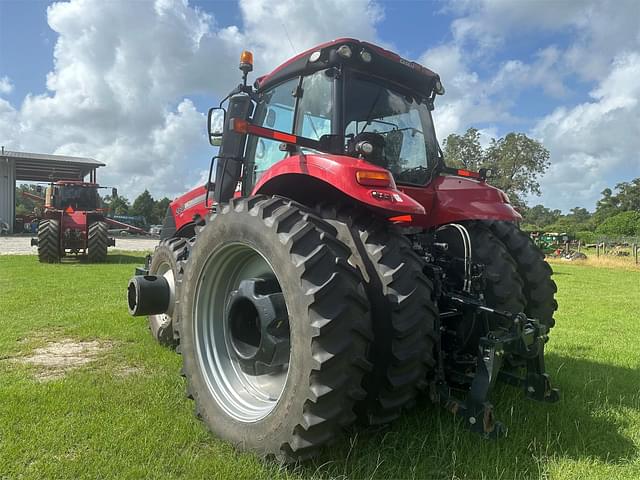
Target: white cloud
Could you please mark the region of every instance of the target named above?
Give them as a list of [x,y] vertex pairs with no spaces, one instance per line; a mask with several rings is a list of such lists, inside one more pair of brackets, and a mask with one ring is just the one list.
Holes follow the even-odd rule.
[[[190,187],[208,163],[212,152],[206,140],[204,115],[198,111],[189,97],[199,93],[221,98],[241,80],[237,65],[240,51],[244,48],[254,49],[257,74],[266,73],[290,55],[289,38],[297,51],[338,36],[352,36],[375,39],[375,24],[382,16],[381,10],[371,1],[334,0],[323,2],[288,0],[274,4],[266,0],[241,0],[243,25],[220,27],[213,16],[190,6],[186,0],[162,0],[139,2],[105,2],[97,0],[73,0],[51,5],[47,11],[49,25],[58,35],[54,51],[54,69],[47,75],[47,93],[29,94],[18,107],[0,99],[0,140],[9,149],[88,156],[104,161],[109,166],[98,173],[101,183],[117,185],[121,192],[132,197],[147,187],[155,196],[180,194]],[[225,3],[217,3],[212,8],[225,8]]]
[[591,93],[592,100],[571,108],[561,107],[542,119],[534,128],[532,133],[541,140],[550,151],[552,164],[542,182],[544,203],[552,207],[584,206],[592,209],[602,190],[606,187],[613,187],[612,182],[617,178],[629,179],[640,176],[640,108],[640,53],[621,53],[610,66],[610,72]]
[[294,55],[315,45],[344,36],[348,36],[371,41],[377,38],[375,26],[383,17],[383,11],[376,3],[366,0],[280,1],[276,2],[265,0],[242,0],[240,4],[246,33],[245,37],[260,53],[259,59],[270,66],[275,66]]
[[14,86],[11,81],[9,77],[5,76],[1,76],[3,77],[0,77],[0,94],[10,94],[13,90]]
[[[539,88],[556,103],[567,102],[576,96],[567,85],[578,80],[593,85],[592,100],[579,105],[559,107],[541,119],[533,119],[535,127],[528,133],[539,138],[550,151],[552,164],[542,182],[543,200],[551,206],[566,209],[578,205],[593,209],[602,188],[640,175],[639,141],[640,117],[637,63],[640,56],[640,3],[635,0],[617,0],[614,4],[600,0],[587,0],[579,2],[556,2],[552,6],[535,2],[515,2],[508,0],[486,0],[481,2],[462,0],[446,5],[445,11],[458,17],[451,23],[452,41],[425,52],[420,60],[440,74],[448,93],[442,99],[438,99],[434,115],[439,124],[439,136],[442,140],[451,132],[461,133],[469,127],[484,123],[486,131],[497,132],[501,125],[515,131],[522,120],[511,115],[518,98],[526,89]],[[537,51],[530,62],[519,58],[502,61],[492,73],[480,75],[474,65],[495,65],[497,56],[504,53],[512,40],[540,42],[548,33],[554,41]],[[565,37],[562,48],[557,33]]]
[[587,0],[546,3],[527,1],[497,0],[470,1],[465,0],[454,2],[448,9],[460,17],[452,22],[452,32],[456,43],[462,45],[473,45],[472,54],[486,53],[491,54],[494,50],[507,44],[511,38],[539,35],[544,32],[568,34],[572,39],[572,44],[564,54],[564,60],[570,68],[588,80],[600,79],[606,73],[612,58],[623,51],[637,48],[640,42],[640,3],[636,0],[617,0],[613,2],[605,0]]
[[459,133],[472,126],[477,127],[481,124],[508,122],[512,123],[519,121],[508,112],[512,102],[508,95],[500,95],[501,73],[497,74],[494,80],[482,78],[473,68],[463,48],[459,45],[451,43],[431,48],[417,60],[439,74],[447,92],[443,97],[436,97],[434,115],[438,137],[442,142],[450,133]]

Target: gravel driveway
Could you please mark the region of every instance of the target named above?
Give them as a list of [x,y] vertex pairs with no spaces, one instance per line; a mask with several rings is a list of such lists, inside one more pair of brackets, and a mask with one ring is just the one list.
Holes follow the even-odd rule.
[[[31,237],[23,236],[0,236],[0,255],[20,255],[37,254],[37,247],[30,246],[30,241]],[[112,249],[128,251],[152,251],[158,243],[158,238],[153,239],[130,237],[126,237],[120,238],[116,237],[116,246],[109,249],[111,251]]]

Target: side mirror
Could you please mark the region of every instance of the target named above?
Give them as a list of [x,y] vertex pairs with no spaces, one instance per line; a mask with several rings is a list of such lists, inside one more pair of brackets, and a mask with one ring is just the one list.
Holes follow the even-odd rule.
[[118,193],[117,188],[116,189],[115,187],[111,189],[111,198],[114,199],[118,197]]
[[215,107],[209,109],[208,116],[208,131],[209,141],[212,146],[220,146],[222,142],[226,113],[225,108]]

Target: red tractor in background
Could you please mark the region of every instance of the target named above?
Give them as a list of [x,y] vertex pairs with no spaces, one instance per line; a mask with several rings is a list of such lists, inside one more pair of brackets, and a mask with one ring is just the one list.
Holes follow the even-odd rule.
[[[59,262],[66,254],[86,254],[87,261],[94,262],[102,262],[106,260],[108,246],[115,246],[115,239],[108,237],[108,226],[105,220],[105,211],[102,207],[97,184],[80,181],[66,181],[53,182],[46,190],[44,202],[43,218],[39,223],[37,237],[31,240],[31,245],[37,245],[40,262],[52,263]],[[114,188],[112,194],[117,195]]]
[[519,387],[528,398],[552,403],[560,398],[544,370],[544,348],[557,306],[552,272],[539,250],[517,226],[521,219],[503,192],[485,183],[486,173],[447,168],[437,141],[431,115],[436,96],[445,92],[437,73],[374,45],[352,39],[339,39],[303,52],[249,86],[246,81],[253,64],[249,51],[240,56],[244,81],[223,100],[228,107],[209,110],[210,143],[221,147],[211,163],[209,183],[173,201],[167,212],[160,243],[150,261],[128,284],[128,305],[131,315],[148,315],[153,335],[164,344],[179,345],[188,392],[199,416],[215,434],[243,448],[291,462],[308,458],[354,421],[367,425],[386,424],[414,405],[417,396],[424,393],[462,418],[468,428],[490,438],[504,429],[495,419],[489,396],[497,379]]

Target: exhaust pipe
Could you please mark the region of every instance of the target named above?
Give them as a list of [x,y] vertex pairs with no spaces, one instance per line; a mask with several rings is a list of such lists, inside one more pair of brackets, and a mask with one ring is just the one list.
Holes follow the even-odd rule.
[[128,286],[128,307],[129,313],[133,316],[142,316],[162,314],[168,310],[171,296],[170,287],[167,281],[163,276],[145,275],[137,275],[130,280]]

